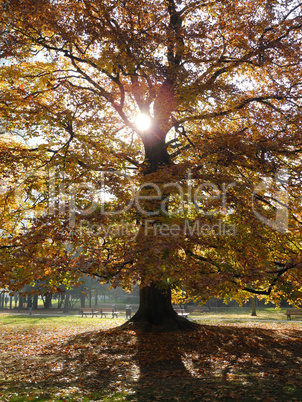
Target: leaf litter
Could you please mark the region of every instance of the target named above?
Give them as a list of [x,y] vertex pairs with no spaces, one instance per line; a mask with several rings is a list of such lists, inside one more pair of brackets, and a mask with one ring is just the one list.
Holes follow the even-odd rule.
[[0,401],[16,400],[91,401],[115,400],[146,401],[163,400],[167,401],[234,400],[262,400],[273,401],[302,399],[302,333],[301,326],[297,324],[279,325],[272,323],[247,323],[203,325],[197,331],[189,332],[159,333],[144,333],[139,331],[121,330],[117,327],[123,320],[76,319],[65,322],[43,322],[27,325],[0,325],[1,366],[0,373]]

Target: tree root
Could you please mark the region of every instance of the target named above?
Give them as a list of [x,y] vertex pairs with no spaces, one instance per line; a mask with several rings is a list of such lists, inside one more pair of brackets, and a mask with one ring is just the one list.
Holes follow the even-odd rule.
[[134,317],[126,322],[127,323],[122,324],[119,328],[124,330],[140,330],[144,332],[171,332],[181,330],[190,330],[190,331],[199,329],[200,325],[189,320],[183,317],[178,316],[177,318],[173,317],[167,316],[158,323],[153,323],[145,319],[132,319],[136,317]]

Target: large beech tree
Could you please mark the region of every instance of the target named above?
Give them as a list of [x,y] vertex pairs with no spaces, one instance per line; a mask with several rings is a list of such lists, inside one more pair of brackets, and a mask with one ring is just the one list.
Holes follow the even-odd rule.
[[[129,289],[134,282],[140,285],[140,308],[130,322],[148,329],[158,325],[168,329],[189,328],[192,323],[176,315],[171,306],[171,291],[183,292],[190,298],[229,297],[241,300],[251,293],[277,301],[284,297],[298,305],[301,301],[301,193],[302,113],[301,4],[297,1],[274,0],[218,1],[169,0],[163,1],[3,0],[1,4],[1,121],[4,131],[23,137],[19,145],[4,141],[1,153],[1,169],[6,178],[6,189],[1,192],[2,225],[12,225],[11,229],[1,234],[1,283],[14,290],[26,283],[45,280],[52,289],[62,283],[69,284],[85,273]],[[140,126],[135,121],[139,113],[149,118],[150,125]],[[106,193],[105,200],[98,196],[100,190]]]

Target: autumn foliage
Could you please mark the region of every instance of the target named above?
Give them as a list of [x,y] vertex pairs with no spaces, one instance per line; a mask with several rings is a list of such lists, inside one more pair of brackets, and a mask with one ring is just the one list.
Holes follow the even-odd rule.
[[[298,2],[259,0],[202,2],[196,1],[57,1],[13,0],[1,2],[0,86],[1,94],[0,113],[3,130],[20,140],[13,142],[1,139],[0,168],[7,187],[0,195],[1,217],[1,284],[15,290],[25,284],[44,280],[53,291],[62,282],[68,285],[85,273],[130,289],[133,283],[140,283],[145,306],[139,318],[154,323],[155,317],[172,315],[168,302],[164,310],[150,308],[153,283],[170,300],[169,288],[195,300],[227,296],[241,301],[251,293],[276,301],[286,297],[292,303],[301,304],[301,31],[302,25],[301,6]],[[151,124],[147,129],[137,128],[135,118],[140,112],[149,117]]]

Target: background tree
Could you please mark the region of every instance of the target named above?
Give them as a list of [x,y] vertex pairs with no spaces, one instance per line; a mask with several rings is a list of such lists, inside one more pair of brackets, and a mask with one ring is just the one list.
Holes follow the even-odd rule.
[[[54,286],[62,280],[75,280],[83,272],[125,287],[137,282],[140,286],[140,308],[131,321],[149,330],[154,324],[172,329],[189,327],[190,323],[176,315],[171,307],[170,288],[183,288],[189,296],[206,300],[209,296],[243,298],[250,292],[276,300],[283,296],[296,303],[301,303],[301,215],[300,194],[301,172],[301,5],[294,1],[173,1],[56,1],[2,1],[1,28],[2,32],[1,55],[7,61],[1,68],[1,110],[3,125],[7,131],[18,129],[28,139],[38,138],[38,147],[29,150],[29,160],[36,160],[35,152],[43,152],[47,162],[40,163],[40,168],[51,172],[47,182],[50,213],[37,217],[27,230],[5,242],[15,251],[3,257],[2,272],[9,270],[8,259],[34,280],[34,273],[28,274],[28,264],[34,262],[37,267],[45,266]],[[106,205],[92,202],[92,195],[102,188],[113,197]],[[139,128],[134,121],[139,112],[150,118],[150,125]],[[18,282],[16,275],[10,273],[4,283]],[[131,203],[133,187],[139,196]],[[66,195],[54,203],[55,194]]]

